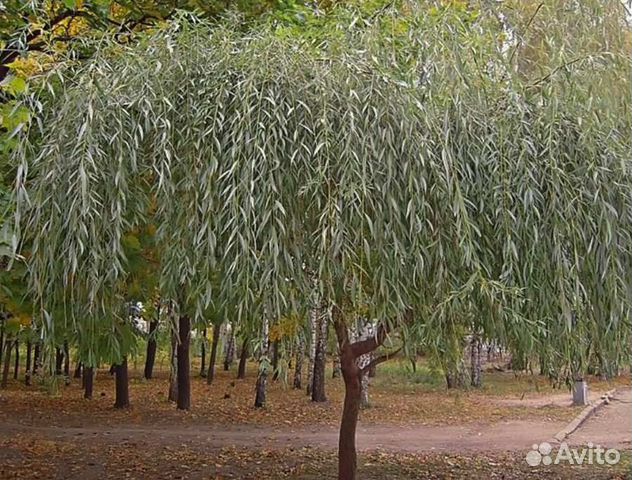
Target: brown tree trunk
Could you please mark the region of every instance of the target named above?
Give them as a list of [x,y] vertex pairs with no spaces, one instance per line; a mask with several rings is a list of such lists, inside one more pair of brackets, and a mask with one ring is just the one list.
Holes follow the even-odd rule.
[[190,360],[189,353],[191,328],[190,319],[186,314],[179,317],[179,341],[177,349],[177,355],[178,369],[177,373],[178,387],[177,408],[181,410],[189,410],[191,401],[190,368]]
[[127,357],[124,356],[120,364],[115,366],[115,393],[116,391],[114,408],[129,408],[130,405],[129,398],[128,370]]
[[170,346],[171,344],[170,361],[170,376],[168,397],[169,401],[176,402],[178,397],[177,367],[178,366],[177,357],[177,353],[178,335],[173,324],[171,326],[171,339]]
[[280,344],[279,340],[275,340],[272,345],[273,352],[272,357],[272,380],[277,382],[279,375],[278,367],[279,363],[280,349]]
[[39,367],[40,367],[40,362],[41,344],[39,340],[35,343],[33,359],[33,376],[37,375]]
[[206,377],[206,342],[207,330],[205,327],[202,332],[201,353],[201,357],[200,376],[202,377]]
[[64,341],[64,370],[65,384],[68,385],[70,384],[70,377],[69,373],[70,367],[69,346],[67,341]]
[[228,371],[234,360],[235,348],[235,337],[233,331],[233,326],[231,323],[230,335],[228,339],[227,347],[226,348],[226,352],[223,365],[225,371]]
[[325,392],[325,378],[326,356],[326,351],[328,324],[328,319],[323,308],[320,308],[317,323],[317,329],[318,329],[315,353],[312,392],[312,401],[317,402],[324,402],[327,400]]
[[293,384],[293,389],[302,389],[302,374],[304,354],[305,342],[302,333],[298,339],[298,343],[296,348],[295,357],[295,366]]
[[7,337],[5,341],[5,345],[4,350],[5,355],[3,368],[2,379],[0,384],[0,388],[7,388],[8,379],[10,368],[11,357],[12,345],[13,342]]
[[18,379],[19,369],[19,342],[16,338],[14,345],[15,345],[15,355],[14,368],[13,379],[16,380]]
[[339,438],[339,461],[338,466],[339,474],[338,476],[339,480],[356,480],[357,463],[356,448],[355,441],[356,431],[360,406],[360,379],[353,359],[351,359],[351,365],[342,366],[343,376],[345,384],[345,393],[342,417]]
[[361,373],[356,363],[356,359],[353,354],[346,325],[340,311],[334,306],[333,318],[339,345],[342,375],[345,387],[345,393],[339,437],[338,454],[338,480],[356,480],[357,466],[357,459],[355,439],[359,412],[360,408],[361,380]]
[[256,387],[255,408],[261,408],[265,406],[266,400],[267,371],[264,369],[259,372],[256,383]]
[[212,339],[211,352],[209,360],[209,364],[207,376],[207,384],[211,385],[214,379],[215,367],[216,360],[219,341],[220,335],[221,325],[213,325],[213,335]]
[[246,374],[246,366],[249,353],[248,352],[248,339],[247,337],[243,339],[241,352],[240,353],[240,359],[238,367],[237,379],[244,379]]
[[31,383],[31,362],[32,344],[30,340],[28,340],[27,343],[26,354],[25,377],[25,385],[30,387]]
[[55,353],[56,351],[55,362],[55,375],[61,375],[62,373],[63,361],[63,354],[61,349],[57,347],[56,346]]
[[152,379],[153,375],[153,370],[155,362],[157,346],[156,333],[158,325],[158,320],[150,321],[148,341],[147,339],[146,357],[144,369],[144,378],[148,380]]
[[94,373],[94,367],[84,367],[83,371],[83,375],[84,399],[92,399],[93,395]]
[[82,371],[83,367],[82,362],[78,361],[77,362],[73,377],[76,379],[78,379],[82,378]]

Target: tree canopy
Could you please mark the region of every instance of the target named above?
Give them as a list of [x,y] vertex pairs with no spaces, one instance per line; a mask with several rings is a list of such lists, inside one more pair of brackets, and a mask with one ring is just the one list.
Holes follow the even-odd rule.
[[213,24],[183,15],[134,44],[107,43],[85,62],[51,73],[24,102],[36,115],[18,147],[17,222],[30,249],[30,283],[43,327],[52,334],[57,323],[67,321],[97,332],[97,325],[117,325],[137,262],[141,231],[155,253],[150,262],[162,296],[175,300],[180,311],[192,316],[229,308],[238,321],[260,325],[264,317],[280,318],[305,309],[314,290],[336,313],[332,316],[342,348],[348,341],[345,328],[359,315],[378,320],[375,338],[354,343],[355,357],[376,348],[397,327],[442,349],[466,327],[512,344],[527,354],[544,351],[557,371],[580,371],[595,347],[613,363],[621,362],[629,339],[632,259],[632,185],[630,152],[628,32],[621,12],[606,2],[590,1],[562,10],[562,2],[528,3],[520,20],[486,3],[451,2],[432,6],[409,1],[384,6],[368,15],[360,8],[339,8],[329,15],[309,17],[301,27],[263,22],[247,30],[235,19]]

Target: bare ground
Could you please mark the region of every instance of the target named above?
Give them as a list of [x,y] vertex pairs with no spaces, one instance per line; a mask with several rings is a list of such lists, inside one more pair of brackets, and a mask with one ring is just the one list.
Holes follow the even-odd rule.
[[[190,412],[177,412],[164,396],[164,379],[154,384],[134,381],[132,407],[129,411],[112,410],[110,376],[101,377],[98,397],[91,401],[80,399],[80,386],[74,383],[55,398],[16,383],[0,395],[0,478],[37,479],[41,478],[94,480],[104,478],[170,479],[187,478],[299,479],[312,480],[335,478],[338,416],[341,402],[340,384],[329,382],[330,401],[319,405],[309,402],[304,393],[270,385],[270,407],[254,411],[251,406],[252,382],[234,384],[230,372],[220,372],[217,383],[210,390],[202,378],[194,380],[195,408]],[[399,391],[387,384],[388,377],[374,387],[374,407],[363,412],[358,430],[359,466],[362,480],[411,479],[576,479],[629,479],[630,455],[614,468],[554,467],[529,468],[523,458],[533,444],[547,441],[581,409],[567,407],[569,395],[548,390],[543,384],[532,388],[521,380],[502,374],[490,374],[487,392]],[[620,392],[614,401],[588,420],[568,441],[574,444],[592,443],[629,450],[632,427],[631,391],[626,379],[614,385],[598,385],[595,394],[616,387]]]
[[[289,428],[243,424],[217,426],[163,425],[148,426],[102,425],[87,417],[85,426],[47,426],[41,421],[29,425],[3,420],[0,426],[0,478],[52,478],[96,480],[102,478],[170,478],[286,478],[315,479],[331,478],[335,473],[336,428],[322,426]],[[564,426],[564,422],[528,421],[515,420],[488,424],[404,427],[395,425],[361,425],[358,432],[358,448],[362,452],[360,464],[361,478],[372,479],[480,478],[527,479],[551,478],[558,479],[628,479],[629,459],[614,468],[556,467],[527,468],[523,460],[525,451],[533,444],[549,439]],[[592,443],[629,450],[632,431],[632,390],[619,391],[613,401],[584,423],[568,440],[572,444]]]

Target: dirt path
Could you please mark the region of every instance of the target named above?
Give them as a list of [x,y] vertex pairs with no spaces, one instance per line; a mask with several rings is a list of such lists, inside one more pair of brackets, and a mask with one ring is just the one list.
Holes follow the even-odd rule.
[[583,425],[567,439],[567,443],[581,445],[585,445],[591,442],[595,445],[599,445],[610,448],[630,449],[632,437],[632,389],[617,390],[614,398],[609,405],[604,406],[596,412],[593,416],[589,417]]
[[[257,448],[315,447],[334,449],[337,445],[338,431],[332,428],[296,429],[278,429],[251,425],[212,427],[182,427],[177,425],[162,427],[93,426],[76,428],[67,427],[28,426],[3,422],[0,426],[0,435],[30,434],[50,440],[85,441],[111,444],[123,442],[140,445],[146,442],[159,443],[165,446],[187,444],[202,445],[206,448],[220,448],[224,447]],[[521,450],[550,437],[563,427],[563,423],[549,422],[510,421],[491,425],[478,425],[404,428],[395,426],[368,426],[358,428],[357,442],[359,450],[381,450],[401,452],[443,451],[447,452]]]
[[[126,443],[131,445],[158,444],[166,447],[180,445],[202,446],[206,449],[229,447],[258,449],[265,448],[310,447],[333,449],[337,447],[338,431],[333,427],[295,428],[277,428],[253,425],[195,426],[183,426],[177,424],[141,427],[121,425],[91,425],[83,427],[70,427],[35,425],[1,422],[0,435],[4,437],[18,434],[31,435],[50,440],[107,444]],[[528,450],[532,444],[548,440],[566,424],[556,421],[529,421],[518,420],[487,424],[468,424],[460,426],[418,426],[412,427],[360,425],[357,434],[358,449],[365,451],[378,450],[407,453],[432,452],[451,452],[455,453]],[[624,390],[617,395],[611,404],[602,408],[568,439],[568,443],[579,444],[590,442],[606,446],[629,446],[632,432],[632,390]]]

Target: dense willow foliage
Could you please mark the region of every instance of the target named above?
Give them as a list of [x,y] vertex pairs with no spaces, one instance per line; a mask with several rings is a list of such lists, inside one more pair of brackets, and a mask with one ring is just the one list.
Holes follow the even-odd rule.
[[[583,342],[616,343],[616,355],[620,356],[630,323],[631,195],[629,124],[624,114],[630,105],[624,89],[603,89],[601,77],[630,85],[624,36],[610,44],[597,32],[591,45],[566,43],[566,54],[585,58],[572,64],[559,64],[547,49],[566,34],[546,39],[537,69],[531,65],[543,39],[532,43],[526,31],[510,54],[503,48],[502,29],[495,11],[457,5],[431,10],[409,5],[368,19],[347,10],[334,19],[316,20],[305,35],[264,26],[248,35],[229,25],[215,27],[179,21],[139,45],[102,49],[92,61],[74,71],[62,72],[46,83],[52,93],[40,98],[38,122],[21,144],[22,165],[18,183],[19,213],[25,236],[31,240],[32,285],[42,312],[56,312],[49,327],[61,318],[74,318],[80,326],[109,322],[125,294],[125,278],[129,267],[124,253],[124,236],[148,223],[156,226],[156,242],[160,245],[161,294],[200,315],[206,310],[230,305],[240,318],[260,319],[262,312],[279,315],[302,308],[308,300],[313,278],[324,296],[347,310],[398,323],[405,308],[415,311],[414,329],[431,341],[443,341],[465,323],[529,351],[545,343],[553,361],[565,366],[587,354]],[[568,13],[563,20],[585,35],[593,27],[580,11]]]

